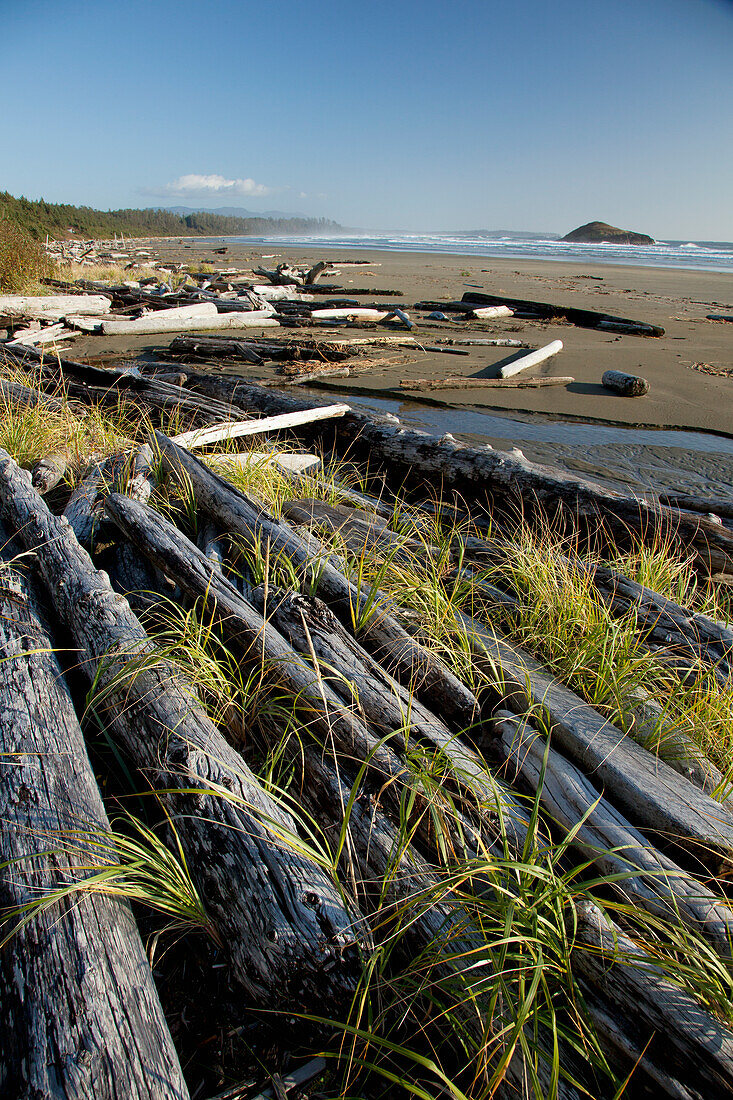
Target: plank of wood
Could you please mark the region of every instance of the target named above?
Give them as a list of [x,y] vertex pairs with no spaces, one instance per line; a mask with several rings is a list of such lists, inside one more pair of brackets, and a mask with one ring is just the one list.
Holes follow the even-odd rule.
[[173,440],[178,446],[185,447],[190,450],[228,439],[240,438],[280,430],[299,425],[340,417],[350,410],[350,405],[338,403],[329,406],[283,414],[278,416],[242,421],[233,421],[208,428],[202,428],[178,435]]
[[[94,1097],[103,1100],[149,1100],[152,1081],[156,1095],[167,1100],[185,1100],[188,1092],[154,984],[152,973],[129,904],[120,897],[83,891],[43,911],[9,940],[0,957],[0,1086],[5,1097]],[[0,564],[0,807],[2,860],[19,860],[16,866],[4,869],[0,881],[0,904],[4,910],[40,899],[48,891],[81,881],[97,863],[91,849],[94,834],[109,834],[110,828],[75,710],[30,581],[10,560],[6,532],[0,528],[0,546],[4,547]]]
[[400,381],[400,387],[407,389],[423,389],[427,390],[436,389],[491,389],[536,388],[561,385],[567,385],[575,381],[574,377],[570,376],[526,378],[522,379],[505,378],[471,378],[457,376],[440,379],[404,379]]

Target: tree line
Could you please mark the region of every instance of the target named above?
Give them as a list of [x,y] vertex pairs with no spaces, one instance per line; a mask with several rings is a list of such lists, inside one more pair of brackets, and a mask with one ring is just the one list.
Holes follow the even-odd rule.
[[36,239],[41,239],[47,235],[57,238],[69,237],[69,230],[81,238],[105,238],[123,234],[135,237],[178,236],[262,236],[275,234],[326,233],[342,228],[336,222],[325,218],[310,218],[296,217],[279,219],[259,217],[246,218],[199,212],[183,215],[160,209],[123,209],[112,211],[100,211],[90,207],[51,203],[43,199],[31,200],[24,197],[17,198],[6,192],[0,192],[0,221],[7,220],[19,226]]

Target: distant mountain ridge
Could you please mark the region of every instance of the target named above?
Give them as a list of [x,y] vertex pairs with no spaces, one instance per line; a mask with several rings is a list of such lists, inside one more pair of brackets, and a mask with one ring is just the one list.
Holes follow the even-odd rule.
[[192,214],[205,213],[217,216],[250,219],[255,218],[259,219],[263,218],[281,220],[297,219],[310,220],[316,220],[300,212],[288,212],[276,210],[254,211],[239,207],[229,207],[209,208],[201,206],[190,207],[176,206],[154,207],[149,209],[167,211],[184,217]]

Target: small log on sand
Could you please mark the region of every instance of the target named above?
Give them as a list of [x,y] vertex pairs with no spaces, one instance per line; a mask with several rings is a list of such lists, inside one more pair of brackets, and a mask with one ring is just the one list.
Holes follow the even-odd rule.
[[112,590],[106,575],[96,570],[66,522],[50,513],[24,473],[5,452],[0,452],[0,511],[28,549],[34,549],[39,570],[59,616],[79,650],[78,663],[95,684],[96,709],[136,767],[150,780],[175,824],[196,885],[206,903],[215,935],[227,952],[233,977],[261,1004],[335,1011],[352,995],[358,967],[354,921],[330,876],[297,843],[297,823],[262,787],[241,756],[228,745],[195,698],[195,690],[153,646],[126,601]]
[[562,351],[563,345],[562,340],[556,340],[551,343],[505,365],[500,369],[499,377],[503,379],[509,378],[530,367],[536,366]]
[[514,312],[512,309],[504,305],[497,306],[477,307],[470,311],[469,316],[478,319],[495,319],[509,317],[513,316]]
[[346,320],[352,318],[360,320],[382,321],[389,316],[391,311],[386,311],[363,307],[344,307],[346,308],[322,309],[311,310],[311,317],[314,321],[327,320]]
[[[148,1100],[152,1091],[163,1100],[184,1100],[189,1096],[130,906],[118,897],[81,890],[43,910],[14,934],[0,956],[0,1079],[3,1095],[17,1097],[94,1097],[103,1100]],[[31,586],[4,553],[0,567],[2,593],[0,600],[0,740],[2,859],[19,861],[1,873],[0,902],[4,910],[40,900],[52,890],[82,881],[96,864],[92,841],[109,833],[109,825],[74,708]],[[0,544],[7,545],[5,532],[0,528]]]
[[649,392],[649,382],[644,378],[615,370],[610,370],[603,373],[601,381],[603,386],[623,396],[630,397],[643,396]]

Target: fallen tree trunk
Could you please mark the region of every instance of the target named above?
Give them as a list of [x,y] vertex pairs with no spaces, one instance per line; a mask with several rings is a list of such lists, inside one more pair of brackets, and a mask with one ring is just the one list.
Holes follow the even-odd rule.
[[39,493],[44,494],[57,485],[65,475],[69,462],[69,453],[65,451],[50,455],[39,460],[33,465],[31,472],[31,478],[33,486]]
[[354,914],[348,914],[334,881],[303,850],[293,818],[265,792],[240,755],[232,750],[195,700],[193,689],[168,661],[158,655],[126,602],[112,591],[106,576],[96,570],[63,519],[53,517],[10,456],[0,451],[0,512],[19,534],[26,548],[34,548],[42,576],[60,617],[80,650],[79,663],[95,684],[95,708],[141,773],[151,782],[175,824],[197,887],[206,902],[214,933],[228,953],[233,975],[251,997],[272,1007],[282,1005],[337,1009],[351,996],[358,968]]
[[645,1034],[655,1034],[654,1056],[697,1095],[705,1097],[733,1096],[733,1033],[666,976],[654,958],[640,948],[589,900],[581,898],[576,906],[575,944],[572,955],[574,970],[593,986],[606,1001],[623,1006],[623,1017]]
[[[134,918],[126,900],[81,889],[49,908],[42,908],[4,947],[0,965],[0,1089],[5,1096],[90,1097],[111,1100],[127,1097],[145,1100],[152,1094],[171,1100],[186,1100],[188,1093]],[[70,695],[28,580],[9,560],[6,533],[0,528],[2,595],[0,599],[0,725],[2,860],[18,861],[4,868],[0,882],[0,903],[4,910],[42,900],[52,890],[78,883],[104,864],[93,856],[93,841],[109,833],[109,825]],[[8,933],[13,919],[6,916],[3,932]]]
[[462,299],[463,303],[494,305],[506,305],[515,310],[532,313],[543,319],[561,318],[579,327],[594,328],[601,328],[603,324],[618,324],[644,329],[644,335],[661,336],[665,334],[663,328],[595,311],[562,306],[527,300],[510,298],[502,295],[498,296],[475,291],[466,291]]
[[572,832],[572,844],[597,865],[613,890],[625,901],[638,906],[672,923],[680,920],[707,938],[723,958],[730,959],[733,948],[733,914],[722,901],[670,859],[650,845],[587,779],[580,770],[554,749],[530,726],[509,712],[498,711],[493,725],[498,735],[500,750],[506,761],[508,773],[512,781],[518,774],[539,797],[544,810],[567,833]]
[[42,296],[0,295],[0,317],[11,319],[32,318],[59,321],[68,313],[72,314],[98,316],[109,312],[111,308],[111,298],[99,295],[56,295]]
[[286,524],[276,520],[253,501],[215,474],[186,451],[178,447],[162,433],[156,431],[155,440],[166,466],[173,475],[189,479],[200,508],[213,517],[226,531],[269,542],[272,550],[286,555],[302,575],[308,577],[346,625],[357,623],[361,642],[401,681],[424,693],[432,708],[447,716],[462,728],[467,728],[478,714],[478,704],[474,696],[445,666],[441,661],[412,639],[386,610],[377,593],[355,586],[329,560],[330,555],[316,539],[299,535]]
[[[181,311],[176,310],[163,310],[135,320],[102,321],[102,332],[106,335],[125,335],[154,334],[173,331],[197,330],[232,329],[255,327],[278,327],[279,323],[271,310],[219,313],[214,304],[209,302],[191,306],[180,307]],[[169,313],[176,313],[175,317],[165,316]],[[183,312],[193,310],[198,312],[188,313]]]
[[6,406],[20,408],[34,408],[39,407],[55,413],[61,413],[64,408],[63,402],[40,391],[31,388],[17,382],[6,379],[0,378],[0,395]]
[[703,862],[717,855],[719,866],[733,856],[733,821],[721,806],[685,778],[623,733],[566,687],[558,683],[531,656],[467,615],[461,615],[468,641],[479,659],[482,655],[490,662],[486,670],[497,678],[497,687],[514,711],[535,707],[549,719],[556,745],[581,767],[584,773],[603,785],[607,795],[636,827],[660,837],[669,843],[691,849]]

